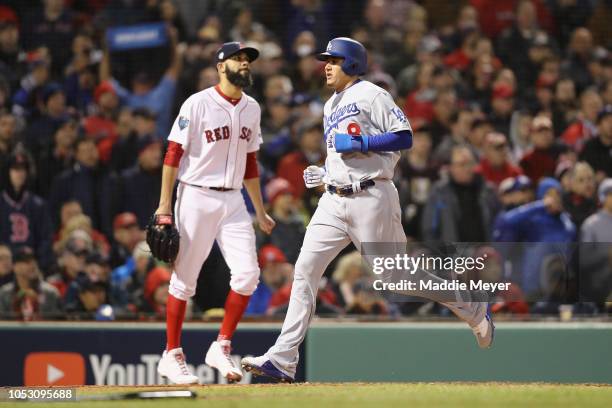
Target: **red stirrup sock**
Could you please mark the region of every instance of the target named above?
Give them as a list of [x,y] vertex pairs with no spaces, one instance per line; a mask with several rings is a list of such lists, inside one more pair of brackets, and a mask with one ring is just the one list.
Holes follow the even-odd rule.
[[231,339],[242,316],[248,305],[251,295],[247,296],[239,294],[230,289],[224,306],[225,312],[223,320],[217,341],[226,340],[231,340]]
[[166,324],[167,344],[166,349],[171,350],[180,347],[182,325],[184,320],[186,307],[186,301],[175,298],[173,295],[169,294],[167,299],[166,310]]

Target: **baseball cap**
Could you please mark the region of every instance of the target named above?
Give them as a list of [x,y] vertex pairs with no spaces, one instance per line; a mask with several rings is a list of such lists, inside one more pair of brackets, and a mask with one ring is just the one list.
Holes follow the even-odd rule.
[[267,184],[265,188],[267,197],[270,203],[273,204],[277,198],[283,194],[293,194],[294,191],[291,185],[286,179],[278,177],[272,180]]
[[35,255],[33,251],[30,247],[25,246],[20,248],[13,254],[13,264],[20,263],[26,263],[36,259]]
[[159,140],[154,137],[150,135],[146,135],[146,136],[139,138],[137,142],[137,148],[138,154],[142,153],[149,147],[156,144],[162,144]]
[[509,85],[503,84],[498,84],[493,88],[492,93],[492,98],[494,99],[501,98],[505,99],[508,98],[512,98],[514,95],[514,90]]
[[216,62],[221,62],[240,52],[245,52],[248,56],[250,63],[257,59],[259,55],[259,51],[252,47],[248,47],[243,44],[239,42],[228,42],[223,44],[215,53],[216,58]]
[[602,120],[609,115],[612,115],[612,105],[609,104],[605,106],[598,112],[597,119],[597,123],[598,125],[601,121]]
[[598,197],[600,202],[603,203],[603,202],[608,194],[612,193],[612,178],[605,178],[601,183],[598,189]]
[[156,120],[156,116],[154,112],[150,109],[145,107],[140,107],[135,109],[134,108],[133,114],[132,112],[133,117],[139,117],[150,120],[154,121]]
[[109,81],[103,81],[95,88],[94,93],[94,99],[96,103],[98,103],[100,98],[103,94],[108,92],[117,95],[117,94],[111,82]]
[[115,216],[113,223],[113,229],[128,228],[134,226],[138,226],[138,221],[136,215],[130,212],[124,212]]
[[532,120],[531,129],[535,131],[546,130],[551,130],[553,125],[551,119],[546,116],[541,115],[537,116]]
[[505,179],[500,183],[499,188],[499,194],[503,195],[511,192],[524,190],[530,188],[532,184],[530,178],[524,175],[520,175],[516,177],[509,177]]
[[44,87],[42,94],[43,100],[45,104],[46,104],[51,97],[59,93],[65,94],[63,87],[58,83],[51,83]]
[[258,257],[260,268],[263,269],[271,262],[278,263],[283,263],[288,262],[283,252],[276,246],[271,244],[267,244],[262,247],[259,252]]

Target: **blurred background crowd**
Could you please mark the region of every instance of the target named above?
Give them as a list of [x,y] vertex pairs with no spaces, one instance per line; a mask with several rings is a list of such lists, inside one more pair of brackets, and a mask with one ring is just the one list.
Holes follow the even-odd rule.
[[[400,194],[403,226],[410,242],[488,242],[473,251],[487,255],[487,280],[512,279],[518,291],[511,299],[495,299],[495,312],[519,315],[557,313],[558,303],[572,302],[577,313],[606,315],[612,282],[612,128],[612,1],[604,0],[158,0],[2,0],[0,8],[0,314],[8,318],[163,319],[170,269],[152,259],[142,231],[158,204],[162,161],[167,134],[181,104],[189,95],[217,83],[213,54],[224,41],[240,41],[260,49],[261,56],[252,66],[255,86],[246,91],[261,103],[263,142],[259,155],[265,199],[277,226],[271,235],[257,237],[262,278],[247,311],[249,316],[282,316],[289,298],[294,264],[308,223],[323,190],[305,190],[302,169],[325,161],[321,108],[331,92],[324,86],[323,65],[313,57],[335,36],[351,36],[368,48],[369,67],[366,78],[389,91],[410,119],[414,132],[413,149],[403,152],[394,178]],[[372,277],[353,248],[347,248],[326,273],[317,298],[318,315],[422,316],[446,313],[430,303],[394,303],[372,290]],[[197,293],[188,311],[195,318],[217,316],[228,291],[229,271],[216,247],[202,268]],[[114,29],[154,22],[164,23],[162,41],[144,48],[121,49],[109,43]],[[521,248],[500,249],[495,242],[538,242]],[[575,288],[589,289],[588,302],[580,302]]]

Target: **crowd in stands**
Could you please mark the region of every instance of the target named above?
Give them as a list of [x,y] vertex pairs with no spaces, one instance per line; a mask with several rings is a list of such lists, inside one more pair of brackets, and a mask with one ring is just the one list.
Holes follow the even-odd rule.
[[[171,268],[153,259],[144,239],[144,228],[158,204],[166,136],[182,102],[193,93],[214,85],[218,81],[213,53],[224,41],[240,41],[260,49],[260,58],[251,65],[255,85],[246,91],[262,105],[262,145],[258,156],[265,200],[277,225],[271,235],[257,234],[261,279],[247,311],[248,316],[275,316],[284,313],[290,294],[293,271],[307,225],[323,189],[306,190],[301,175],[307,166],[326,162],[321,110],[331,91],[324,86],[323,64],[314,57],[335,36],[351,36],[367,46],[369,67],[365,78],[386,89],[408,116],[413,129],[413,148],[402,153],[394,179],[400,195],[403,227],[410,242],[484,242],[475,251],[488,254],[487,274],[514,281],[520,293],[509,299],[498,298],[494,309],[501,313],[556,313],[555,304],[580,300],[579,291],[589,291],[580,311],[605,314],[612,300],[612,84],[612,2],[605,0],[251,0],[4,0],[0,7],[0,315],[29,321],[44,318],[112,320],[116,318],[163,319]],[[373,275],[361,264],[359,254],[349,247],[324,275],[317,298],[318,315],[398,315],[445,313],[429,303],[397,304],[372,289]],[[216,247],[199,274],[198,290],[188,309],[195,316],[214,315],[229,287],[228,269]],[[164,22],[165,44],[122,52],[108,46],[109,29],[149,22]],[[559,292],[560,280],[574,289],[572,297]],[[506,243],[531,243],[508,250]]]

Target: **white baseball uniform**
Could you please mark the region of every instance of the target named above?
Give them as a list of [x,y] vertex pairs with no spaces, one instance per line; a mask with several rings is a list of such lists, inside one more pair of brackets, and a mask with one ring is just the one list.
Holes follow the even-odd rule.
[[[306,334],[307,329],[315,310],[318,284],[327,266],[351,240],[359,250],[362,242],[389,242],[405,244],[406,239],[401,222],[401,212],[398,193],[392,181],[393,173],[400,156],[399,152],[337,153],[334,147],[334,137],[336,133],[371,135],[411,130],[408,119],[385,90],[367,81],[360,80],[341,92],[334,94],[324,105],[324,129],[327,147],[326,174],[323,179],[326,184],[338,187],[352,185],[356,193],[349,196],[341,196],[328,192],[324,193],[308,226],[299,257],[296,263],[290,302],[280,336],[265,355],[277,368],[294,378],[299,357],[298,349]],[[443,303],[473,326],[484,318],[486,307],[479,303],[462,303],[461,305]],[[365,180],[375,180],[375,185],[359,192],[359,182]]]
[[[178,171],[179,182],[174,214],[175,222],[181,238],[179,252],[174,265],[169,291],[176,298],[185,300],[194,295],[199,272],[216,239],[231,273],[230,288],[241,295],[251,295],[258,284],[260,271],[257,262],[254,230],[241,193],[241,189],[245,172],[247,153],[258,151],[261,141],[260,120],[261,110],[257,102],[245,93],[235,106],[218,93],[212,86],[189,97],[183,104],[171,130],[168,140],[181,144],[183,152]],[[230,191],[215,191],[210,187],[230,189]]]

